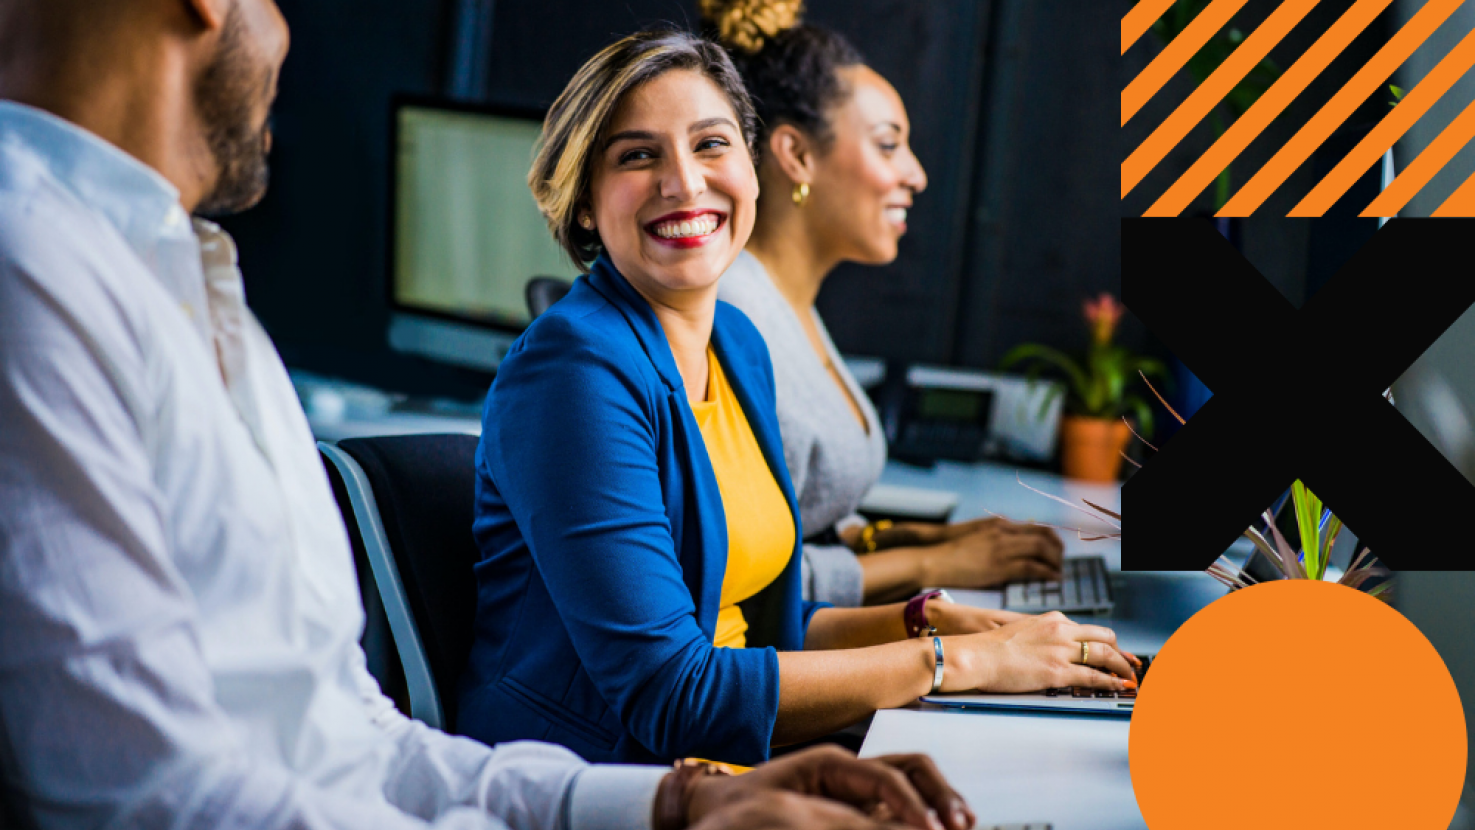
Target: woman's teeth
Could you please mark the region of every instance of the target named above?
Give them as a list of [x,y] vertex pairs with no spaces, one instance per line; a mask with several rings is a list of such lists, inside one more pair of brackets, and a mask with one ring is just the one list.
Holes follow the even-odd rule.
[[905,224],[907,216],[908,209],[904,207],[891,207],[885,209],[884,214],[886,219],[893,224]]
[[719,223],[717,215],[707,214],[695,219],[665,222],[654,226],[653,231],[657,236],[668,239],[675,239],[702,236],[715,232]]

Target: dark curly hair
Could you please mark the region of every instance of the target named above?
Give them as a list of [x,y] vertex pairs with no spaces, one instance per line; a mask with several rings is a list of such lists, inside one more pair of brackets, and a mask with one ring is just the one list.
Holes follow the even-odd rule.
[[[796,126],[824,146],[833,138],[828,112],[851,93],[836,70],[865,63],[861,54],[844,36],[830,30],[806,24],[776,27],[763,17],[766,6],[785,5],[771,0],[703,0],[701,8],[708,35],[726,47],[745,83],[760,121],[758,143],[760,149],[774,128],[785,123]],[[753,23],[756,17],[766,26]]]

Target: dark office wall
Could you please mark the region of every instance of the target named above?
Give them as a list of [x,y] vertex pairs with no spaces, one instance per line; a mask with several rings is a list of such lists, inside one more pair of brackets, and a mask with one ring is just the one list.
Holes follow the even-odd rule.
[[249,302],[275,340],[287,364],[413,392],[471,394],[485,382],[454,370],[392,353],[386,345],[385,258],[389,95],[396,91],[433,93],[441,86],[449,16],[442,3],[395,0],[279,0],[292,32],[292,48],[283,69],[275,113],[271,187],[259,207],[223,223],[237,238]]

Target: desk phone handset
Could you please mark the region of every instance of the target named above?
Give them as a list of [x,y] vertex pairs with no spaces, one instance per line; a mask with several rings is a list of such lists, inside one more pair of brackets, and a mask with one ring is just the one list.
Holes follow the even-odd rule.
[[989,427],[993,401],[993,391],[954,377],[949,373],[892,362],[888,364],[885,379],[877,394],[877,405],[892,457],[906,462],[929,465],[938,460],[974,462],[984,457],[989,436]]

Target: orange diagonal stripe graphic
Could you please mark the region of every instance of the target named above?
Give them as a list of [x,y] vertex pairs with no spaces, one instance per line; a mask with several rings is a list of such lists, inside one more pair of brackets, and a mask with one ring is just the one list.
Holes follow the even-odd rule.
[[1429,0],[1417,14],[1376,53],[1374,57],[1272,157],[1216,215],[1221,216],[1250,216],[1355,110],[1370,95],[1459,7],[1464,0]]
[[1159,53],[1127,87],[1121,94],[1121,125],[1125,125],[1155,93],[1195,55],[1233,16],[1248,0],[1214,0],[1211,4],[1198,14],[1180,34]]
[[1418,191],[1422,189],[1475,135],[1475,101],[1468,106],[1419,155],[1360,215],[1366,217],[1395,216]]
[[1421,117],[1475,64],[1475,31],[1472,31],[1421,80],[1288,215],[1295,217],[1315,217],[1324,215],[1346,192]]
[[1144,215],[1149,216],[1175,216],[1181,214],[1192,202],[1311,83],[1369,24],[1391,4],[1393,0],[1360,0],[1331,27],[1272,85],[1250,109],[1236,121]]
[[1475,217],[1475,174],[1471,175],[1442,205],[1433,212],[1432,217]]
[[1121,166],[1121,192],[1123,199],[1182,139],[1197,124],[1239,84],[1320,0],[1285,0],[1210,76],[1137,148]]
[[1134,6],[1121,20],[1121,53],[1124,54],[1162,15],[1165,11],[1173,5],[1174,0],[1139,0]]

